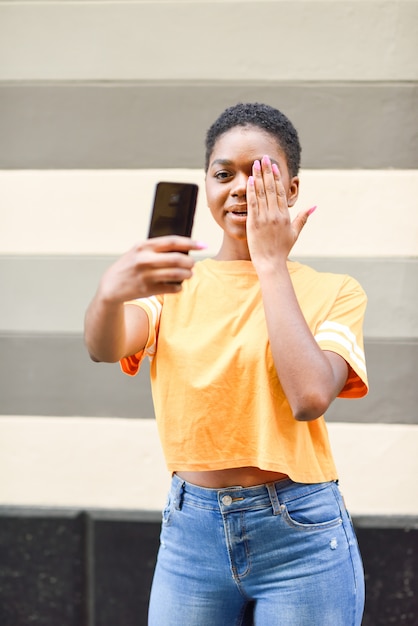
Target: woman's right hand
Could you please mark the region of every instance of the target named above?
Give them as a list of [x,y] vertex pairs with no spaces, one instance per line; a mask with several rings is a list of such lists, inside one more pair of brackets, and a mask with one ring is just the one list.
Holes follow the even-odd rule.
[[192,250],[201,250],[207,246],[189,238],[178,236],[166,236],[149,239],[136,245],[108,268],[101,280],[97,291],[86,312],[84,330],[85,343],[93,361],[115,362],[124,356],[136,353],[144,348],[148,334],[148,318],[143,310],[136,306],[123,306],[126,301],[158,294],[179,292],[182,288],[182,281],[191,278],[194,259],[186,253]]
[[175,293],[181,290],[183,281],[191,278],[194,259],[186,253],[192,250],[201,250],[205,248],[205,244],[181,236],[172,235],[149,239],[137,244],[123,255],[106,271],[101,280],[99,290],[102,299],[111,304],[118,304],[134,299],[164,293]]

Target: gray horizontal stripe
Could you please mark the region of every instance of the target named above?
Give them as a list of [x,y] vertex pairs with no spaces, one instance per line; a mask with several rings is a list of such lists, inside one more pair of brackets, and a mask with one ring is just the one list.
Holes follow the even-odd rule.
[[[2,305],[0,309],[0,329],[7,332],[82,333],[85,310],[96,289],[102,273],[116,258],[109,256],[0,256],[0,292],[2,296]],[[361,283],[369,299],[364,331],[367,338],[398,338],[418,337],[417,295],[418,275],[418,259],[334,258],[305,258],[300,261],[321,270],[352,275]]]
[[412,339],[408,341],[370,340],[365,340],[365,349],[370,391],[366,397],[357,401],[336,399],[332,405],[327,415],[327,421],[346,422],[396,423],[417,424],[418,420],[417,406],[418,402],[418,388],[416,384],[416,373],[418,365],[418,339]]
[[368,302],[364,326],[364,333],[367,339],[376,338],[399,339],[403,337],[418,337],[418,318],[417,311],[418,289],[418,258],[403,259],[399,258],[315,258],[301,258],[302,262],[320,271],[347,274],[357,279],[367,294]]
[[148,362],[144,361],[144,370],[135,379],[122,374],[118,364],[94,364],[89,358],[80,335],[17,335],[0,335],[0,414],[16,415],[127,417],[153,417],[153,411],[148,372]]
[[367,168],[372,169],[386,168],[415,169],[418,165],[417,100],[418,88],[416,83],[263,82],[157,82],[72,83],[0,83],[0,169],[70,169],[203,167],[203,140],[207,127],[225,107],[238,101],[264,101],[281,109],[292,119],[299,131],[303,148],[303,167],[325,169]]
[[[144,370],[135,378],[128,377],[119,372],[119,365],[97,364],[89,360],[80,335],[10,335],[0,335],[0,382],[1,414],[12,415],[131,417],[153,417],[147,362],[144,363]],[[371,391],[367,397],[355,402],[348,400],[336,400],[328,414],[329,421],[418,424],[418,389],[416,383],[416,373],[418,369],[418,339],[406,341],[372,340],[366,341],[366,353]]]

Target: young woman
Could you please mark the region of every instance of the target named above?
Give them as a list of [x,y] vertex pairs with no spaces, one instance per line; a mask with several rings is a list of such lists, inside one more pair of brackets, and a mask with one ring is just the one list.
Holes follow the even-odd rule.
[[196,263],[185,252],[202,248],[200,242],[172,235],[138,243],[106,271],[86,315],[85,338],[91,357],[96,361],[121,362],[124,372],[135,375],[145,355],[151,358],[151,376],[156,417],[168,468],[172,473],[172,484],[162,522],[161,541],[151,595],[149,626],[360,626],[364,601],[363,571],[355,535],[337,485],[337,475],[323,417],[335,397],[361,397],[368,391],[361,329],[367,298],[358,283],[348,276],[317,272],[289,259],[289,254],[313,209],[304,209],[291,221],[289,210],[297,201],[299,186],[300,145],[296,130],[286,116],[269,106],[252,102],[227,108],[209,129],[206,139],[206,192],[208,205],[224,236],[217,256]]

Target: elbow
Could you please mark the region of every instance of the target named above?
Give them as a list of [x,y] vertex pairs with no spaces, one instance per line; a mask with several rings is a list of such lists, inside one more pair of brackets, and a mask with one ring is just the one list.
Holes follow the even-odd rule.
[[104,355],[100,358],[92,353],[89,352],[89,354],[90,360],[96,363],[107,363],[111,364],[118,363],[122,357],[120,357],[112,355]]
[[296,421],[301,422],[309,422],[319,418],[323,413],[315,411],[309,410],[299,410],[292,413]]
[[[95,351],[88,346],[86,341],[85,344],[89,357],[92,362],[99,363],[115,363],[120,360],[118,356],[111,353],[107,353],[100,350]],[[101,353],[99,356],[99,351]]]
[[96,342],[90,341],[88,337],[84,336],[84,346],[86,350],[91,361],[95,363],[117,363],[124,355],[119,356],[112,347],[97,345],[96,346]]
[[324,415],[330,405],[332,400],[327,397],[317,393],[315,393],[300,399],[291,406],[293,415],[296,421],[312,421]]
[[86,350],[91,361],[95,362],[96,363],[102,362],[102,359],[99,358],[94,352],[94,351],[89,344],[89,342],[86,336],[84,336],[84,346]]

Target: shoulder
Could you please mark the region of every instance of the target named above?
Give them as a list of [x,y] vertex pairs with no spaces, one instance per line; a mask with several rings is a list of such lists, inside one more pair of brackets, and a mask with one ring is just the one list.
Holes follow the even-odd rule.
[[289,262],[289,270],[291,274],[293,282],[298,286],[302,286],[309,287],[314,290],[320,290],[323,292],[331,292],[338,296],[342,296],[352,294],[367,300],[366,294],[360,283],[353,277],[347,274],[320,271],[310,266],[296,261]]

